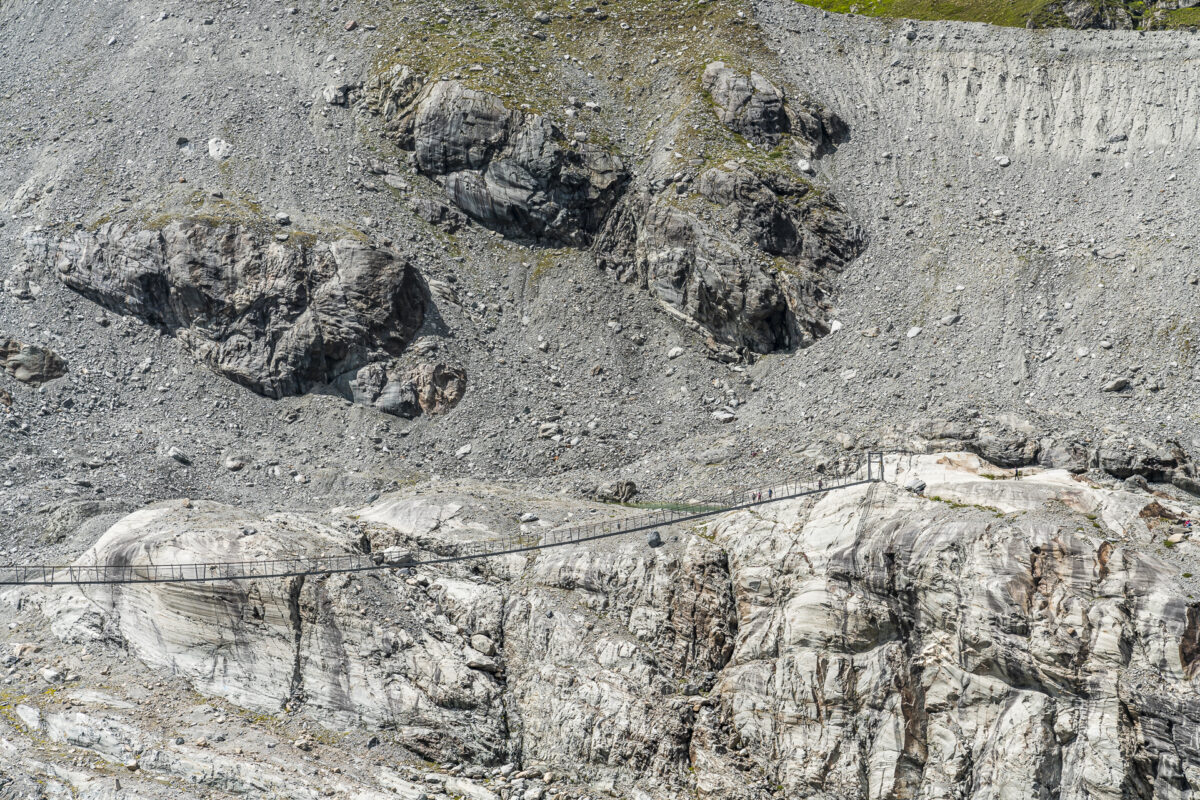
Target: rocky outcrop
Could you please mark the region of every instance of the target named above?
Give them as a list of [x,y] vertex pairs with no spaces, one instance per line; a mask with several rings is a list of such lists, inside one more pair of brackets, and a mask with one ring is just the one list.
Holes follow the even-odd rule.
[[[966,452],[888,460],[888,482],[726,514],[696,534],[678,529],[655,549],[638,538],[608,540],[467,565],[426,565],[409,577],[392,571],[207,585],[148,585],[84,590],[38,600],[68,640],[116,637],[144,662],[245,707],[271,712],[285,706],[327,725],[365,724],[424,759],[494,764],[513,758],[508,774],[569,774],[564,796],[750,798],[1027,797],[1188,797],[1200,764],[1191,733],[1200,721],[1198,618],[1183,568],[1199,555],[1179,530],[1199,509],[1174,499],[1101,488],[1062,470],[1032,471],[1020,480],[993,480],[995,467]],[[387,497],[349,517],[279,514],[262,518],[212,503],[164,504],[132,514],[104,535],[81,563],[172,563],[205,558],[263,558],[275,553],[407,552],[398,565],[429,547],[449,554],[472,536],[487,535],[488,502],[475,510],[423,494]],[[1138,551],[1170,533],[1176,547],[1151,558]],[[49,730],[27,707],[28,726]],[[899,488],[923,483],[924,497]]]
[[463,369],[443,364],[424,364],[405,369],[394,363],[390,364],[372,363],[360,369],[349,385],[354,402],[372,406],[387,413],[408,418],[414,417],[422,412],[433,415],[444,413],[457,405],[465,393],[467,377]]
[[499,98],[449,79],[425,83],[406,67],[398,66],[369,85],[372,107],[387,120],[387,126],[402,147],[412,150],[417,170],[441,182],[452,203],[479,223],[508,235],[582,246],[588,244],[617,199],[628,174],[620,158],[601,147],[574,138],[569,141],[553,123],[539,115],[508,109]]
[[176,221],[159,230],[138,229],[127,223],[106,223],[94,232],[78,230],[60,239],[36,230],[26,237],[29,255],[49,266],[65,285],[111,310],[138,317],[176,335],[196,357],[219,373],[263,395],[276,398],[303,393],[354,374],[369,363],[401,355],[424,321],[426,290],[416,269],[389,251],[350,239],[312,246],[280,242],[245,225]]
[[1145,501],[1128,504],[1123,494],[1091,491],[1060,473],[1001,487],[972,475],[970,456],[920,459],[909,471],[930,483],[926,495],[960,503],[994,504],[1014,517],[969,509],[934,511],[935,502],[897,495],[890,487],[834,494],[796,517],[789,512],[726,521],[718,528],[717,542],[728,548],[738,606],[738,645],[713,694],[737,734],[790,796],[857,798],[928,796],[1071,797],[1186,796],[1197,754],[1187,734],[1200,714],[1200,701],[1192,681],[1194,613],[1180,591],[1177,569],[1040,515],[1051,499],[1091,514],[1126,536],[1146,535],[1135,514]]
[[1027,25],[1032,28],[1039,27],[1068,27],[1078,29],[1098,28],[1103,29],[1128,29],[1134,27],[1134,20],[1129,11],[1121,2],[1097,2],[1093,0],[1057,0],[1046,5],[1030,16]]
[[52,350],[0,336],[0,367],[9,375],[21,382],[38,386],[67,374],[67,363]]
[[[491,670],[481,668],[469,644],[471,632],[500,637],[495,628],[483,625],[463,636],[440,615],[440,603],[425,586],[383,573],[361,578],[350,576],[271,578],[240,583],[131,585],[85,590],[87,609],[71,628],[75,637],[118,636],[144,663],[182,676],[203,693],[224,697],[243,707],[269,713],[302,707],[327,725],[393,729],[404,746],[426,759],[495,761],[504,757],[506,744],[500,698],[502,686]],[[362,542],[362,532],[346,521],[282,514],[259,518],[217,503],[165,503],[133,513],[111,528],[78,563],[132,565],[246,560],[288,556],[353,554]],[[472,607],[498,600],[497,591],[484,585],[465,595]],[[69,620],[74,602],[68,595],[56,607]],[[390,609],[382,614],[362,614],[366,606]]]
[[752,142],[769,147],[776,147],[791,133],[797,138],[791,140],[801,146],[806,156],[819,155],[834,149],[849,134],[846,125],[837,115],[824,106],[804,100],[797,104],[789,103],[783,90],[759,73],[753,72],[748,76],[739,73],[719,61],[708,64],[702,76],[700,83],[711,99],[718,119],[729,128]]
[[755,354],[807,346],[830,331],[829,282],[859,254],[865,242],[862,232],[831,196],[786,173],[757,171],[733,161],[705,170],[698,182],[699,197],[711,204],[697,209],[676,202],[670,195],[642,193],[628,197],[610,218],[596,243],[597,262],[625,281],[644,286],[666,309],[712,336],[719,343]]
[[942,419],[927,419],[914,422],[909,431],[914,438],[907,446],[930,452],[963,450],[977,454],[991,464],[1008,469],[1037,465],[1053,469],[1065,469],[1077,474],[1095,469],[1118,479],[1137,478],[1141,481],[1172,484],[1192,494],[1200,495],[1197,466],[1184,449],[1174,440],[1158,444],[1144,438],[1113,433],[1096,445],[1079,433],[1065,432],[1055,435],[1037,436],[1031,424],[1002,416],[999,420],[980,420],[974,423]]

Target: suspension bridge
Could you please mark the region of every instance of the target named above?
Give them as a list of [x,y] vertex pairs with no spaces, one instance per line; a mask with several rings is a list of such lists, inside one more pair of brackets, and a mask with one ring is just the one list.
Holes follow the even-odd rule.
[[239,581],[403,569],[525,553],[643,532],[800,497],[818,495],[848,487],[882,482],[884,473],[883,454],[874,452],[845,457],[829,471],[803,470],[781,483],[737,491],[703,504],[675,504],[627,516],[558,528],[534,534],[516,531],[489,540],[457,544],[449,554],[393,555],[389,551],[322,556],[294,556],[272,559],[220,562],[167,563],[121,563],[57,565],[13,565],[0,568],[0,585],[43,586],[107,584],[182,583]]

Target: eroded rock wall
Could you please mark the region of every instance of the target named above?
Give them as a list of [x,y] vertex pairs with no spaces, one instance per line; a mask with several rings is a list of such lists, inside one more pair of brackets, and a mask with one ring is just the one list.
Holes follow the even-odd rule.
[[[877,798],[944,797],[1120,798],[1189,796],[1200,764],[1200,700],[1193,682],[1200,659],[1200,617],[1178,564],[1142,552],[1198,509],[1165,494],[1102,486],[1064,470],[1030,470],[1019,480],[966,453],[894,458],[887,467],[889,481],[729,514],[706,529],[675,534],[656,549],[632,539],[504,557],[474,568],[267,580],[216,591],[174,586],[136,587],[103,596],[100,615],[60,599],[56,627],[67,636],[117,634],[145,663],[186,676],[198,688],[264,711],[290,707],[326,723],[368,725],[420,757],[489,764],[513,757],[526,770],[565,771],[592,788],[640,796]],[[392,496],[356,514],[354,523],[279,515],[249,523],[237,512],[210,504],[139,511],[108,532],[89,557],[107,562],[253,556],[286,546],[329,552],[331,548],[447,552],[490,531],[458,503]],[[915,477],[928,486],[923,497],[898,488]]]

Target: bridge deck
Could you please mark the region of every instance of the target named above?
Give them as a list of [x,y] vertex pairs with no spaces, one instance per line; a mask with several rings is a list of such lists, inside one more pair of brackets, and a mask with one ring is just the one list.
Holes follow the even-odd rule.
[[441,564],[528,552],[647,531],[743,509],[883,480],[882,453],[872,453],[852,458],[833,475],[809,470],[782,484],[739,491],[717,501],[695,505],[678,505],[615,519],[555,529],[536,534],[515,532],[492,540],[458,545],[455,553],[388,561],[382,553],[352,553],[328,556],[298,556],[252,561],[178,563],[171,564],[17,565],[0,568],[0,585],[64,585],[216,582],[363,572]]

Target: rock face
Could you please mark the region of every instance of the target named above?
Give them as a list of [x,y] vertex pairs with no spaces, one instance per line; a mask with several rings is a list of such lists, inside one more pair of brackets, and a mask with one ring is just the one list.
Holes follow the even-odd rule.
[[64,284],[107,308],[135,316],[175,334],[198,357],[217,372],[269,398],[296,395],[354,373],[371,361],[402,354],[424,320],[426,291],[418,271],[389,252],[349,239],[313,246],[277,242],[242,225],[176,221],[159,230],[138,230],[123,223],[107,223],[93,233],[81,230],[61,240],[35,231],[26,238],[29,254],[51,266]]
[[0,365],[6,373],[19,381],[37,386],[65,375],[67,371],[66,362],[51,350],[0,336]]
[[820,104],[804,102],[798,107],[789,104],[784,92],[763,75],[753,71],[748,77],[738,73],[719,61],[708,64],[702,76],[701,84],[711,98],[718,118],[726,126],[757,144],[773,147],[784,141],[786,134],[795,134],[795,142],[803,147],[807,155],[819,155],[834,149],[849,134],[846,125],[836,114]]
[[[1018,481],[987,480],[993,466],[962,452],[890,461],[888,481],[724,515],[699,536],[680,531],[651,548],[642,537],[545,550],[530,558],[504,556],[462,571],[424,571],[405,581],[391,573],[263,580],[241,585],[148,585],[89,591],[90,602],[63,597],[42,601],[60,635],[75,639],[117,635],[144,662],[186,677],[196,688],[254,709],[300,708],[327,725],[373,725],[422,758],[494,764],[515,757],[517,769],[563,771],[618,796],[727,798],[1050,797],[1074,798],[1188,797],[1200,763],[1192,733],[1199,722],[1200,613],[1187,598],[1178,564],[1137,554],[1136,548],[1198,510],[1174,500],[1099,488],[1064,471],[1032,472]],[[447,552],[486,530],[458,504],[425,498],[387,497],[348,520],[279,514],[249,522],[244,513],[211,503],[160,505],[130,515],[106,534],[81,562],[138,563],[265,557],[275,552],[346,553],[368,541],[377,552]],[[904,484],[925,484],[925,497],[903,491]]]
[[[1166,565],[1100,539],[1065,531],[1057,523],[1021,517],[985,525],[977,512],[921,518],[925,500],[895,497],[889,488],[885,498],[844,494],[822,501],[801,521],[782,514],[765,523],[726,523],[717,541],[728,546],[739,607],[738,645],[715,693],[739,736],[755,752],[780,755],[774,776],[794,794],[848,798],[956,795],[964,786],[988,787],[988,793],[968,796],[1079,797],[1171,796],[1186,787],[1198,754],[1188,734],[1200,709],[1192,680],[1194,615]],[[1054,496],[1131,530],[1136,523],[1120,494],[1090,493],[1071,481],[1048,476],[1043,483],[1006,488],[1007,510],[1034,509]],[[931,458],[915,468],[931,484],[927,493],[962,502],[996,502],[997,490],[939,470]],[[794,539],[781,532],[798,523],[804,531]]]
[[[78,636],[100,636],[105,629],[120,636],[144,663],[186,677],[199,691],[223,697],[244,707],[269,713],[304,705],[326,724],[394,728],[406,747],[428,759],[497,761],[506,754],[499,684],[491,674],[468,665],[466,640],[438,614],[439,603],[422,588],[389,576],[364,580],[345,576],[328,579],[276,578],[244,583],[133,585],[87,592],[103,617],[88,612],[74,630]],[[354,552],[360,532],[316,518],[282,514],[256,519],[218,503],[192,502],[190,509],[171,502],[134,513],[111,528],[80,562],[114,565],[252,559],[287,553],[336,555]],[[498,637],[499,592],[481,585],[463,602],[478,610],[475,633]],[[364,603],[377,604],[385,599],[395,620],[358,613]]]
[[[40,601],[60,634],[72,640],[117,636],[147,664],[185,676],[198,689],[256,710],[298,709],[325,723],[376,726],[421,758],[495,765],[515,757],[517,768],[562,771],[619,796],[883,798],[890,797],[1188,797],[1200,760],[1192,734],[1200,720],[1200,697],[1193,680],[1200,661],[1200,616],[1181,582],[1180,564],[1138,554],[1135,548],[1169,532],[1177,550],[1192,547],[1176,529],[1198,509],[1173,499],[1100,488],[1063,470],[1033,471],[1019,481],[988,480],[995,468],[969,453],[906,457],[886,465],[890,481],[724,515],[699,536],[680,531],[650,548],[642,537],[545,550],[531,557],[500,557],[468,567],[424,567],[410,580],[394,573],[259,580],[239,585],[145,585],[70,592]],[[80,563],[162,563],[268,557],[275,553],[404,552],[397,565],[423,553],[447,554],[488,530],[459,504],[427,495],[385,498],[350,517],[279,514],[258,519],[214,503],[161,504],[128,516],[106,533]],[[924,497],[902,490],[904,484],[925,484]]]
[[834,148],[847,134],[845,126],[830,110],[810,104],[797,107],[787,101],[783,91],[757,72],[746,78],[717,61],[706,67],[701,80],[723,125],[754,143],[788,154],[783,160],[738,159],[705,166],[693,187],[682,183],[667,191],[670,181],[652,181],[641,191],[630,191],[607,220],[595,244],[596,262],[622,280],[645,287],[664,309],[708,335],[712,349],[739,357],[807,346],[830,332],[830,283],[865,247],[865,234],[830,193],[820,190],[787,165],[794,160],[806,174],[812,170],[809,159]]
[[706,170],[698,181],[699,196],[721,210],[683,208],[667,194],[630,196],[611,217],[597,242],[597,261],[621,280],[644,286],[665,308],[702,329],[719,343],[759,354],[805,346],[830,332],[828,280],[847,266],[864,247],[864,234],[831,196],[817,192],[808,184],[784,172],[757,172],[733,161]]
[[393,365],[373,363],[361,368],[349,385],[354,402],[375,407],[384,412],[411,419],[422,412],[433,415],[449,411],[460,401],[466,390],[466,373],[460,368],[439,364],[426,364],[400,371]]
[[1063,26],[1079,29],[1095,28],[1110,29],[1127,29],[1133,27],[1133,20],[1127,10],[1120,3],[1094,2],[1090,0],[1059,0],[1049,4],[1031,17],[1028,23],[1029,27]]
[[441,182],[453,204],[481,224],[508,235],[582,246],[588,243],[617,199],[628,175],[620,158],[595,145],[566,139],[558,128],[543,116],[508,110],[497,96],[467,88],[456,80],[435,81],[424,85],[407,67],[397,66],[371,84],[373,107],[384,117],[401,146],[413,151],[417,169]]

